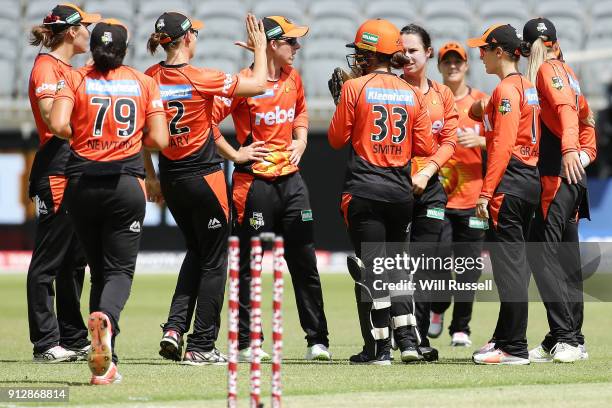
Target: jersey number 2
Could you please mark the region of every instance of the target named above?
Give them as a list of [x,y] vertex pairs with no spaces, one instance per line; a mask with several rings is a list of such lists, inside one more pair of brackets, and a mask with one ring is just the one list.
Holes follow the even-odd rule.
[[177,110],[175,114],[169,123],[169,132],[171,136],[173,136],[190,132],[190,128],[186,126],[182,127],[178,127],[178,124],[184,115],[185,110],[184,109],[184,105],[179,101],[169,101],[168,104],[168,108],[173,108]]
[[[385,105],[374,105],[372,108],[373,112],[380,114],[379,118],[375,119],[374,125],[379,128],[379,133],[371,133],[371,141],[376,142],[382,142],[387,137],[389,130],[387,123],[389,112]],[[394,106],[391,110],[392,115],[399,115],[399,118],[393,122],[393,127],[399,129],[399,134],[394,135],[393,129],[391,130],[392,136],[392,142],[396,144],[402,143],[406,137],[406,124],[408,117],[407,111],[402,107],[398,106]]]

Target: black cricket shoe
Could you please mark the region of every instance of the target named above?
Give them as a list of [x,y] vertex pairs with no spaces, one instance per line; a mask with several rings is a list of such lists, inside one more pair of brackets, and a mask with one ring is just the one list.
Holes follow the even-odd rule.
[[368,355],[364,349],[359,353],[352,356],[349,359],[350,364],[358,364],[381,365],[391,365],[391,354],[388,350],[380,353],[373,359]]
[[417,349],[422,361],[431,362],[438,361],[439,358],[438,351],[436,348],[424,346],[418,346]]
[[170,329],[163,332],[163,336],[160,342],[160,346],[159,355],[166,359],[176,361],[181,361],[182,357],[183,343],[183,339],[181,334],[175,330]]

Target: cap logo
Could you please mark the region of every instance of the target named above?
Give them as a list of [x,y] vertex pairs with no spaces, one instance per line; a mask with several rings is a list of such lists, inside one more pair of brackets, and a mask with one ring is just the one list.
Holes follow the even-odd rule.
[[379,36],[376,35],[371,33],[365,32],[362,35],[362,41],[364,41],[373,44],[377,44],[379,39]]
[[163,29],[165,26],[165,22],[163,18],[162,18],[158,20],[156,24],[156,29],[159,30]]
[[271,29],[266,32],[267,37],[269,37],[270,38],[282,33],[282,28],[279,26],[278,26]]
[[66,18],[66,22],[69,24],[72,24],[77,22],[81,20],[81,17],[79,13],[77,12],[74,13]]
[[107,45],[113,41],[112,34],[111,32],[104,32],[102,36],[101,37],[101,42],[105,45]]
[[545,32],[547,29],[547,28],[544,22],[540,22],[535,29],[541,33]]
[[191,23],[189,19],[187,19],[181,23],[181,28],[184,30],[182,31],[186,31],[191,27]]

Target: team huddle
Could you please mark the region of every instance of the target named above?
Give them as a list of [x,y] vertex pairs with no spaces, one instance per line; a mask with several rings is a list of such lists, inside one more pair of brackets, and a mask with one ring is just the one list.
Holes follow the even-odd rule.
[[[96,386],[121,382],[115,345],[121,311],[129,299],[147,201],[165,202],[185,238],[186,250],[160,343],[160,356],[189,365],[227,364],[227,357],[216,348],[226,283],[229,232],[240,237],[239,361],[250,361],[249,246],[251,238],[269,232],[284,236],[286,261],[292,279],[300,324],[305,333],[307,360],[331,361],[327,323],[315,253],[312,209],[298,166],[308,144],[308,116],[301,76],[291,65],[308,29],[280,16],[246,17],[247,41],[236,44],[253,52],[253,64],[235,75],[191,65],[202,23],[176,12],[164,12],[153,24],[147,48],[154,55],[160,47],[166,58],[142,73],[124,64],[130,30],[120,21],[90,14],[71,4],[57,5],[32,32],[32,43],[50,50],[37,56],[30,79],[29,96],[41,143],[31,170],[29,195],[38,206],[36,242],[27,282],[29,326],[35,361],[53,362],[87,360]],[[584,169],[596,156],[594,119],[573,71],[564,63],[553,23],[541,17],[525,24],[522,40],[511,25],[494,25],[466,44],[478,48],[488,74],[497,75],[501,81],[490,96],[467,85],[468,55],[460,42],[447,43],[438,51],[437,60],[444,84],[426,78],[426,64],[435,55],[426,29],[411,23],[400,30],[385,19],[368,20],[359,27],[347,58],[350,74],[336,68],[328,85],[337,106],[327,134],[332,148],[351,147],[339,208],[356,254],[346,260],[354,284],[364,348],[349,359],[352,364],[391,364],[393,347],[400,350],[402,362],[438,360],[438,351],[428,343],[443,331],[443,316],[454,296],[455,304],[449,329],[452,345],[468,347],[474,290],[434,299],[424,291],[393,293],[372,288],[374,258],[393,255],[388,243],[418,245],[427,256],[440,256],[440,243],[450,243],[451,256],[478,258],[486,241],[500,244],[492,259],[494,277],[501,300],[499,318],[490,341],[472,356],[476,364],[525,364],[548,361],[569,362],[588,358],[582,333],[583,309],[579,260],[577,222],[588,215]],[[553,299],[544,298],[550,330],[538,348],[527,350],[527,292],[531,270],[541,293],[556,292]],[[91,272],[90,315],[85,326],[79,308],[86,264]],[[237,150],[223,137],[218,124],[231,115],[239,145]],[[78,70],[69,65],[73,55],[91,51],[91,62]],[[576,251],[565,260],[555,256],[555,243],[568,242]],[[542,242],[545,256],[531,258],[522,242]],[[222,166],[223,158],[236,164],[229,193]],[[480,271],[457,274],[458,282],[478,283]],[[520,56],[529,57],[527,78],[517,70]],[[423,281],[439,272],[422,268],[414,277]],[[160,152],[157,174],[151,152]],[[54,314],[53,281],[57,291]],[[270,357],[260,350],[262,361]]]

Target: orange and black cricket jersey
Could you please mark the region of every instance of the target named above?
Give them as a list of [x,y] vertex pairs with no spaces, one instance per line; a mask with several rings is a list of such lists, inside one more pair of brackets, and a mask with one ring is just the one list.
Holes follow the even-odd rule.
[[457,139],[456,133],[458,122],[458,113],[456,108],[454,96],[449,87],[432,80],[428,80],[429,90],[424,95],[425,104],[428,111],[431,122],[431,129],[437,149],[431,156],[425,156],[418,154],[412,159],[412,175],[414,175],[432,161],[437,165],[438,169],[442,168],[452,156],[455,150]]
[[539,201],[540,190],[539,175],[537,167],[539,152],[539,127],[540,107],[536,88],[525,78],[519,72],[509,75],[500,82],[493,92],[489,102],[485,109],[483,117],[487,149],[487,171],[484,179],[480,197],[491,199],[494,193],[504,193],[519,197],[530,203],[535,203]]
[[[236,165],[236,171],[250,173],[260,178],[273,179],[277,177],[294,173],[300,169],[289,161],[290,153],[287,149],[291,146],[294,129],[301,127],[308,128],[308,116],[304,91],[300,75],[293,67],[283,67],[278,81],[268,81],[265,93],[252,97],[219,97],[215,99],[213,115],[213,122],[216,126],[231,113],[238,142],[242,145],[248,145],[257,141],[264,141],[266,148],[271,151],[262,163],[248,163],[244,165]],[[248,68],[240,72],[240,76],[249,77],[253,75],[252,69]]]
[[[454,154],[440,170],[440,178],[448,198],[447,208],[454,209],[468,209],[474,207],[481,191],[483,178],[482,159],[482,152],[480,147],[466,148],[457,143]],[[481,122],[474,121],[468,114],[473,103],[488,96],[479,90],[471,88],[465,97],[455,101],[459,117],[458,121],[457,134],[470,130],[479,135],[484,136],[484,128]]]
[[210,69],[195,67],[189,64],[167,65],[162,62],[147,69],[145,73],[153,78],[159,85],[169,127],[170,141],[168,147],[162,150],[160,157],[160,171],[166,174],[190,174],[213,171],[220,168],[221,159],[216,153],[212,128],[212,115],[215,95],[229,98],[233,96],[239,80],[237,76]]
[[45,98],[54,98],[58,82],[63,79],[64,75],[72,70],[72,66],[65,63],[49,54],[42,53],[36,57],[29,80],[28,94],[39,138],[39,151],[33,164],[30,176],[31,180],[48,175],[64,175],[65,166],[70,154],[70,150],[68,141],[55,137],[50,131],[42,117],[38,103]]
[[350,142],[351,147],[350,154],[343,192],[359,197],[388,202],[396,202],[412,198],[412,184],[410,174],[410,161],[414,155],[430,156],[437,150],[431,130],[431,122],[423,95],[420,91],[392,73],[377,71],[364,76],[347,81],[343,86],[340,101],[333,116],[328,132],[328,139],[331,146],[338,149]]
[[541,106],[541,133],[539,171],[542,176],[559,176],[561,172],[561,158],[564,153],[575,151],[584,151],[593,162],[596,156],[596,150],[595,129],[584,122],[591,112],[586,99],[581,91],[579,82],[573,70],[561,60],[547,60],[541,66],[537,75],[536,84]]
[[128,66],[122,66],[103,74],[99,72],[92,66],[87,66],[78,70],[67,73],[64,80],[58,84],[56,99],[69,98],[74,104],[71,119],[73,134],[70,158],[67,167],[67,174],[127,174],[144,177],[144,171],[141,154],[143,131],[147,117],[158,114],[164,114],[158,86],[153,79]]

